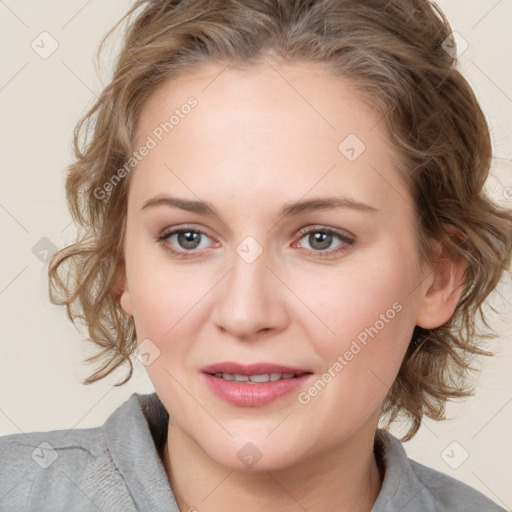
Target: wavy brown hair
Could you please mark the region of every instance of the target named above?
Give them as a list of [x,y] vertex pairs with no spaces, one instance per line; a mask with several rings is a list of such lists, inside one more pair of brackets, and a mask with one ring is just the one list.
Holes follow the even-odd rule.
[[[483,310],[484,302],[510,264],[512,240],[512,214],[498,207],[482,192],[493,156],[487,123],[472,90],[457,68],[457,61],[444,49],[451,32],[447,20],[435,4],[424,0],[181,0],[139,0],[102,41],[99,52],[109,37],[124,24],[123,44],[114,67],[112,79],[76,127],[74,138],[75,161],[67,168],[66,189],[68,205],[78,229],[77,241],[54,255],[49,265],[50,297],[54,304],[65,305],[71,321],[84,323],[99,351],[86,361],[98,364],[85,383],[98,381],[126,362],[129,371],[119,384],[126,382],[133,372],[131,357],[137,345],[133,319],[121,309],[116,284],[124,269],[123,252],[129,178],[119,180],[120,170],[133,155],[137,122],[146,100],[163,82],[210,62],[248,68],[260,64],[270,56],[280,62],[319,63],[333,74],[350,79],[380,115],[399,154],[400,168],[414,199],[417,216],[418,244],[423,261],[432,261],[431,240],[442,241],[447,251],[466,262],[466,274],[461,297],[451,321],[432,330],[416,328],[396,379],[388,393],[381,414],[390,423],[402,413],[412,421],[404,441],[414,436],[424,415],[437,420],[444,418],[446,400],[472,395],[469,376],[473,356],[491,353],[481,348],[482,340],[492,335]],[[445,226],[454,226],[462,237],[449,236]]]

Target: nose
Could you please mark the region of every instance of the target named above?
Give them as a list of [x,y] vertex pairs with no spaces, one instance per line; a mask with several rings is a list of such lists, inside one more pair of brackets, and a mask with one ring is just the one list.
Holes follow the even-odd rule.
[[289,312],[286,306],[286,290],[283,284],[269,267],[265,252],[250,264],[237,254],[234,254],[232,269],[216,287],[215,305],[212,314],[212,318],[217,328],[241,340],[248,341],[272,334],[276,334],[286,329],[289,321]]

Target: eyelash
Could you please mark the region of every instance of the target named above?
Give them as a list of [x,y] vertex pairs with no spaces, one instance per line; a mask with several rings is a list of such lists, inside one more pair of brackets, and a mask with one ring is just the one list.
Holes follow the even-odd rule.
[[173,235],[181,233],[188,232],[198,233],[207,237],[211,238],[205,231],[199,228],[190,226],[191,227],[185,226],[178,229],[166,230],[157,238],[157,242],[163,246],[165,250],[169,252],[175,257],[183,259],[193,257],[193,253],[197,251],[178,251],[165,242]]
[[301,229],[299,232],[299,241],[307,235],[317,233],[321,233],[337,237],[342,242],[338,248],[324,251],[318,251],[306,249],[309,253],[322,258],[329,258],[344,253],[355,244],[355,238],[347,233],[345,232],[341,232],[332,228],[320,226],[313,226]]
[[[299,231],[299,241],[307,235],[317,233],[322,233],[336,237],[342,242],[341,246],[336,249],[323,251],[306,249],[308,253],[312,254],[317,257],[324,258],[330,258],[346,251],[355,244],[355,239],[351,236],[328,227],[318,227],[315,226],[306,228]],[[165,250],[169,252],[175,257],[183,259],[193,257],[196,250],[187,251],[174,249],[166,242],[172,235],[188,232],[198,233],[207,237],[211,238],[205,231],[199,228],[190,226],[186,226],[176,229],[166,230],[157,238],[157,242],[161,244]],[[212,249],[205,249],[204,250],[209,251]]]

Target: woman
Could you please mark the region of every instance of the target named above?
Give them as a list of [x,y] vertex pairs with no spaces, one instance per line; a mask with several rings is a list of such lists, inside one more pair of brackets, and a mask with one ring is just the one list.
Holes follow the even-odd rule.
[[[446,400],[470,395],[466,377],[472,355],[483,354],[476,325],[477,314],[510,262],[512,215],[491,203],[481,190],[489,171],[491,147],[485,119],[469,85],[455,67],[447,20],[428,1],[252,0],[140,1],[127,15],[130,22],[113,77],[76,132],[76,162],[68,168],[67,191],[70,210],[82,230],[80,240],[56,254],[49,267],[53,302],[66,305],[71,319],[86,321],[91,340],[98,345],[97,368],[87,381],[96,382],[126,362],[130,379],[133,354],[144,363],[157,394],[134,395],[99,428],[3,437],[1,491],[6,509],[121,510],[343,510],[360,511],[504,510],[469,486],[408,459],[399,441],[379,425],[404,415],[411,421],[406,440],[415,435],[424,416],[442,420]],[[92,128],[90,140],[80,141],[80,128]]]

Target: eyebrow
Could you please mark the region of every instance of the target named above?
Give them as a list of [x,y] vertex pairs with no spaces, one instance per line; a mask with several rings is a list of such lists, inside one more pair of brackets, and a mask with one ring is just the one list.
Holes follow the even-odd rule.
[[[290,217],[314,211],[321,210],[343,208],[349,208],[364,212],[377,212],[378,209],[369,205],[349,198],[333,197],[323,197],[287,203],[283,207],[280,213],[280,217]],[[160,195],[146,201],[140,210],[161,206],[173,207],[194,213],[210,216],[219,216],[211,203],[201,200],[190,200],[168,196]]]

